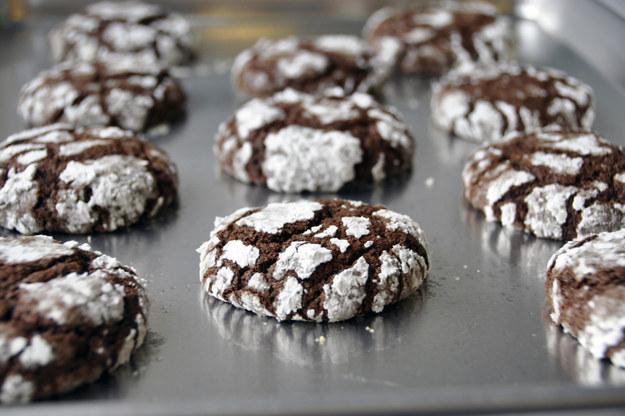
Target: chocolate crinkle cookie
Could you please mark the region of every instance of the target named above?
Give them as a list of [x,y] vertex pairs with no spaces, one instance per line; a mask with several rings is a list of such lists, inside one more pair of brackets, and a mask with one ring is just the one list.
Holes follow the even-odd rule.
[[509,64],[499,66],[476,68],[469,72],[453,72],[434,85],[431,104],[432,121],[435,126],[460,138],[476,142],[498,142],[507,134],[515,131],[528,133],[550,127],[558,126],[568,129],[589,130],[595,118],[593,90],[581,81],[559,70],[548,68],[538,68],[527,65]]
[[0,144],[0,225],[27,234],[43,232],[87,233],[95,231],[112,231],[156,215],[164,208],[177,201],[177,169],[166,153],[147,142],[136,137],[130,132],[114,127],[75,128],[58,124],[24,131],[13,135]]
[[53,60],[57,62],[69,60],[76,61],[108,61],[130,56],[145,63],[156,63],[166,66],[172,66],[187,63],[193,56],[193,41],[189,24],[181,15],[164,10],[159,6],[137,2],[102,2],[88,5],[82,12],[71,15],[61,24],[52,30],[49,36]]
[[494,7],[486,3],[472,2],[437,2],[431,4],[408,8],[386,7],[377,11],[368,19],[363,30],[363,36],[374,52],[375,59],[379,64],[406,74],[441,74],[453,68],[462,68],[474,65],[491,65],[495,63],[508,61],[512,57],[514,46],[514,32],[511,20],[507,17],[499,15]]
[[157,65],[142,64],[132,59],[121,59],[105,62],[90,63],[84,62],[65,62],[42,72],[22,88],[18,105],[18,113],[29,127],[35,127],[60,122],[68,123],[76,126],[111,125],[138,132],[153,130],[159,130],[184,114],[185,110],[186,97],[179,83],[169,75],[167,70]]
[[569,333],[578,340],[580,344],[598,359],[609,359],[613,364],[625,368],[625,229],[614,232],[606,232],[569,242],[556,252],[549,262],[546,278],[546,295],[552,311],[550,315],[554,323],[563,327],[564,331]]
[[143,282],[132,269],[122,265],[115,259],[75,242],[60,243],[47,236],[32,236],[19,238],[0,238],[0,403],[26,402],[49,397],[68,392],[84,384],[95,381],[104,373],[115,369],[128,361],[131,355],[144,342],[149,304]]
[[286,88],[292,88],[299,91],[314,94],[331,87],[342,87],[348,94],[356,91],[375,93],[386,80],[387,74],[375,66],[366,44],[360,38],[350,35],[324,35],[311,38],[290,37],[276,40],[262,38],[252,47],[241,52],[234,61],[231,72],[232,79],[236,88],[249,95],[257,97],[266,97]]
[[279,320],[328,321],[340,321],[371,312],[381,312],[386,306],[399,301],[415,292],[423,282],[430,267],[430,257],[425,236],[419,225],[407,216],[391,211],[380,205],[372,206],[357,201],[321,200],[269,204],[262,208],[243,208],[224,218],[217,218],[209,240],[200,246],[200,278],[205,292],[213,297],[259,314],[274,317]]
[[472,205],[483,212],[489,221],[498,221],[507,227],[518,227],[539,237],[566,240],[606,231],[614,231],[625,227],[625,152],[623,148],[611,144],[603,138],[593,133],[561,130],[554,130],[535,133],[511,135],[506,141],[481,148],[468,159],[462,174],[465,196]]
[[269,98],[251,100],[240,108],[231,119],[221,124],[217,133],[215,149],[223,169],[240,181],[265,185],[276,192],[327,191],[336,191],[349,184],[378,182],[410,169],[414,145],[412,137],[396,110],[381,105],[368,94],[356,93],[346,96],[341,89],[328,90],[323,96],[313,96],[288,89]]

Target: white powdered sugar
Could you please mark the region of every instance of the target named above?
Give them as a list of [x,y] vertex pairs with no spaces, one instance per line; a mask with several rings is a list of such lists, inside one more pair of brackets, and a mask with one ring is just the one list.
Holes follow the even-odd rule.
[[[547,277],[552,289],[548,296],[552,306],[551,318],[557,324],[562,325],[565,330],[570,333],[594,356],[599,359],[608,358],[617,366],[625,367],[623,348],[625,321],[625,286],[611,276],[618,270],[625,267],[625,229],[614,232],[606,232],[598,234],[584,240],[580,239],[570,241],[554,254],[549,262]],[[574,276],[574,282],[569,282],[568,276]]]
[[63,325],[86,323],[95,326],[118,322],[123,318],[125,293],[123,287],[111,284],[109,276],[100,270],[94,272],[78,274],[74,273],[45,282],[39,283],[21,283],[20,288],[22,295],[19,302],[33,305],[34,310],[42,316]]
[[9,264],[16,264],[28,262],[34,262],[46,259],[52,259],[70,255],[73,253],[73,249],[59,243],[54,242],[51,236],[34,236],[30,238],[19,240],[14,239],[0,238],[0,261]]
[[0,151],[0,162],[5,162],[9,160],[17,155],[30,153],[31,152],[41,150],[45,150],[45,144],[29,143],[24,143],[22,144],[17,144],[9,146],[3,147]]
[[21,353],[24,349],[28,343],[27,338],[20,336],[13,337],[0,333],[0,364],[5,364],[13,357]]
[[5,403],[25,403],[31,401],[35,390],[35,386],[33,382],[26,380],[21,374],[11,374],[4,379],[4,383],[0,387],[0,402]]
[[59,149],[59,156],[72,156],[81,153],[86,150],[96,146],[103,145],[110,142],[107,140],[103,140],[96,139],[92,140],[88,140],[72,142],[62,145]]
[[42,225],[32,212],[32,209],[38,201],[39,186],[35,179],[35,175],[37,172],[37,164],[27,166],[24,170],[19,172],[12,168],[9,171],[4,185],[0,190],[0,223],[6,228],[13,229],[25,234],[30,234],[38,232],[42,230]]
[[338,231],[338,227],[334,225],[331,225],[326,229],[322,232],[315,234],[314,235],[315,238],[323,238],[334,237]]
[[289,126],[274,133],[270,133],[265,140],[265,159],[262,165],[263,171],[267,178],[267,185],[270,189],[282,192],[321,191],[336,191],[355,178],[354,166],[362,160],[362,152],[360,140],[348,133],[337,131],[326,131],[298,126]]
[[502,225],[507,226],[513,226],[515,222],[516,218],[516,204],[514,202],[510,202],[500,206],[501,214],[501,221]]
[[363,56],[366,52],[366,44],[358,37],[350,35],[324,35],[316,38],[313,42],[316,48],[328,52],[338,53],[350,56],[359,57]]
[[392,147],[400,149],[402,148],[407,149],[412,148],[412,140],[408,132],[407,126],[401,121],[391,115],[397,111],[392,108],[385,108],[383,112],[380,108],[373,107],[366,113],[376,121],[376,127],[382,139],[391,143]]
[[572,158],[563,154],[550,154],[539,151],[526,156],[532,165],[542,166],[546,166],[556,173],[559,174],[576,175],[580,170],[583,164],[583,157]]
[[495,178],[491,180],[486,196],[487,202],[491,205],[495,203],[513,187],[521,185],[532,181],[535,179],[534,175],[527,172],[515,170],[508,166],[505,167]]
[[365,285],[369,277],[369,265],[364,257],[359,257],[353,266],[346,269],[334,276],[331,284],[326,284],[323,288],[325,295],[324,310],[326,308],[329,321],[338,321],[346,319],[355,315],[360,307],[362,301],[366,295],[365,289]]
[[417,27],[403,35],[403,40],[410,44],[415,44],[422,43],[431,39],[436,35],[435,31],[429,28]]
[[277,69],[280,74],[286,78],[295,79],[300,77],[309,72],[318,73],[325,71],[328,66],[328,59],[323,55],[306,51],[300,51],[292,56],[285,57],[278,60]]
[[550,261],[550,266],[556,271],[560,272],[566,268],[570,268],[577,279],[580,280],[585,277],[594,274],[607,267],[625,267],[625,230],[618,230],[620,231],[600,233],[597,238],[587,241],[583,245],[578,245],[572,242],[565,245],[559,252],[554,255]]
[[606,155],[612,153],[612,150],[607,143],[603,142],[594,134],[576,134],[566,137],[561,140],[545,143],[545,147],[566,151],[573,152],[583,156],[591,155],[596,156]]
[[[125,225],[136,222],[145,211],[148,200],[156,197],[158,191],[155,178],[147,169],[148,161],[129,156],[111,155],[84,162],[69,162],[58,178],[69,186],[68,190],[60,190],[55,207],[60,218],[66,221],[68,230],[75,233],[84,232],[90,228],[98,216],[99,210],[103,208],[107,209],[110,214],[107,222],[103,223],[104,230],[111,231]],[[89,199],[85,200],[81,193],[85,186],[92,190],[92,194]]]
[[331,238],[330,241],[333,245],[335,245],[340,249],[338,250],[342,253],[346,252],[350,245],[349,241],[347,240],[336,238]]
[[[119,89],[111,89],[104,99],[109,113],[115,117],[121,127],[134,131],[139,131],[143,130],[147,120],[148,114],[155,104],[154,100],[150,95],[144,94],[136,94],[136,92],[127,91]],[[68,121],[78,125],[83,125],[79,119]]]
[[225,301],[224,294],[225,290],[229,288],[232,283],[234,277],[234,273],[231,268],[225,267],[221,267],[218,271],[212,280],[210,281],[207,280],[203,286],[207,292],[219,299]]
[[370,233],[369,227],[371,223],[369,219],[364,217],[343,217],[342,222],[346,229],[345,233],[349,236],[351,236],[357,239],[361,238],[362,236],[369,235]]
[[285,251],[279,254],[273,274],[273,278],[280,281],[288,271],[294,271],[299,279],[307,279],[313,274],[318,266],[329,261],[333,258],[331,250],[323,247],[319,244],[314,244],[298,241],[290,244]]
[[563,236],[561,226],[567,221],[568,213],[566,205],[568,198],[577,191],[577,187],[558,185],[560,184],[550,184],[543,187],[535,187],[525,199],[527,206],[527,214],[524,222],[527,228],[533,232],[537,237],[559,239]]
[[350,97],[344,100],[324,100],[318,103],[307,97],[303,96],[307,105],[304,106],[306,114],[316,117],[324,124],[330,124],[338,121],[355,119],[359,114],[358,107],[352,98]]
[[427,25],[437,29],[450,25],[453,21],[453,17],[452,13],[448,10],[444,10],[442,9],[438,10],[434,9],[435,10],[430,10],[413,15],[413,22],[417,24]]
[[375,312],[381,312],[391,299],[397,292],[399,285],[399,278],[401,271],[401,267],[398,259],[384,250],[380,257],[381,263],[381,268],[378,277],[378,285],[380,289],[379,293],[374,297],[373,301],[372,310]]
[[240,226],[248,226],[253,228],[259,232],[263,232],[273,234],[279,233],[284,225],[301,221],[309,220],[313,218],[316,211],[322,209],[322,205],[315,201],[299,201],[288,203],[273,203],[269,204],[260,210],[237,221],[236,224]]
[[296,311],[302,307],[302,302],[303,288],[299,281],[296,277],[290,276],[287,279],[282,290],[278,296],[275,304],[276,318],[279,320],[283,320],[287,318],[287,316]]
[[[602,295],[597,295],[588,301],[588,305],[591,313],[585,327],[581,330],[577,337],[581,345],[585,346],[596,358],[605,358],[609,349],[621,345],[625,339],[623,332],[625,328],[625,286],[614,287],[609,293]],[[622,359],[623,355],[616,355],[610,359],[614,364],[625,368],[625,360]]]
[[248,287],[249,287],[260,292],[264,292],[270,288],[265,279],[262,273],[256,273],[249,279],[248,283]]
[[284,119],[285,115],[281,109],[272,105],[265,100],[257,99],[253,99],[240,108],[235,115],[236,127],[239,138],[243,140],[247,139],[250,133],[255,130],[265,126],[276,120]]
[[409,217],[409,216],[385,209],[381,209],[373,213],[373,215],[382,217],[388,220],[386,227],[391,231],[395,231],[400,230],[416,238],[423,247],[427,250],[429,250],[428,244],[423,231],[418,224]]
[[246,245],[241,240],[234,240],[228,242],[223,248],[223,253],[220,260],[229,260],[234,262],[242,268],[253,266],[260,255],[258,248]]
[[31,368],[44,366],[50,363],[54,359],[54,355],[52,347],[44,338],[37,334],[32,337],[26,347],[20,352],[19,359],[20,363],[26,368]]

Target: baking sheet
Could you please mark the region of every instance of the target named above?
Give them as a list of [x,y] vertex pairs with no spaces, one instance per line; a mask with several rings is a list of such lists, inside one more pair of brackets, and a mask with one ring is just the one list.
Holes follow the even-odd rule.
[[[364,17],[317,11],[312,15],[293,11],[273,19],[271,14],[247,15],[247,21],[204,15],[189,16],[202,45],[199,59],[191,68],[178,71],[188,97],[188,116],[167,135],[152,141],[169,153],[179,166],[181,203],[177,210],[122,232],[89,236],[56,235],[61,240],[91,241],[92,246],[132,266],[148,280],[152,303],[149,337],[128,366],[92,385],[59,399],[22,406],[2,408],[2,413],[93,414],[353,413],[400,412],[479,412],[577,409],[609,409],[625,407],[625,371],[596,361],[579,348],[574,340],[552,326],[546,316],[543,275],[548,259],[562,243],[538,239],[488,223],[463,201],[460,175],[464,159],[477,147],[433,132],[429,122],[429,81],[397,78],[386,88],[387,101],[398,108],[413,131],[417,144],[412,173],[382,186],[342,193],[338,197],[381,203],[418,221],[427,234],[432,250],[432,271],[420,292],[383,313],[336,324],[279,323],[201,296],[196,248],[208,238],[215,216],[224,216],[243,206],[256,206],[287,199],[332,197],[336,195],[283,195],[238,182],[220,172],[211,148],[219,123],[229,117],[242,99],[233,94],[227,69],[229,62],[241,48],[251,45],[254,33],[286,34],[359,33]],[[592,85],[598,98],[595,131],[625,146],[625,95],[621,87],[533,21],[517,21],[519,60],[561,68]],[[0,88],[0,137],[5,137],[24,128],[15,111],[20,86],[50,65],[45,34],[60,17],[36,14],[19,24],[4,28],[0,34]],[[316,341],[322,335],[328,340],[324,345]],[[434,186],[425,186],[430,177]]]

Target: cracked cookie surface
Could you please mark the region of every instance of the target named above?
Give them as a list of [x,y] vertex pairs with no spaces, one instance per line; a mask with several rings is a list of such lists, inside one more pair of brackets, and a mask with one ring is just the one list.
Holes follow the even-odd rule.
[[550,316],[554,323],[563,327],[564,331],[570,334],[597,359],[609,359],[613,364],[625,368],[625,230],[618,231],[602,233],[569,242],[554,254],[549,263],[545,288],[548,301],[552,311]]
[[341,90],[335,89],[317,97],[288,89],[268,98],[251,100],[240,108],[233,117],[220,125],[216,138],[215,151],[224,170],[239,180],[248,183],[262,184],[277,192],[323,191],[334,192],[348,185],[379,182],[388,177],[396,176],[411,169],[414,140],[395,108],[380,105],[371,95],[360,93],[345,96]]
[[508,133],[521,132],[527,133],[547,128],[559,127],[575,130],[590,130],[595,118],[593,90],[581,81],[561,71],[550,68],[538,68],[527,65],[508,64],[498,66],[478,68],[466,73],[460,72],[451,73],[434,85],[431,102],[432,122],[436,127],[457,137],[476,142],[500,142]]
[[0,238],[0,352],[0,403],[26,402],[49,397],[68,392],[81,385],[95,381],[104,373],[113,370],[128,361],[131,354],[144,342],[149,304],[143,282],[131,268],[121,265],[116,259],[74,242],[61,243],[46,236],[31,236],[19,238]]
[[423,282],[430,268],[430,254],[425,236],[419,225],[407,216],[391,211],[380,205],[372,206],[357,201],[329,200],[271,203],[263,208],[243,208],[224,218],[217,218],[210,238],[197,250],[200,254],[200,278],[204,290],[208,295],[261,315],[272,316],[279,320],[327,321],[333,322],[372,312],[381,312],[387,305],[400,301],[416,291]]
[[56,62],[67,61],[109,61],[129,56],[142,62],[170,66],[184,64],[193,57],[193,42],[190,27],[186,20],[178,14],[167,11],[159,6],[137,2],[99,2],[87,6],[83,11],[73,14],[51,31],[49,36],[52,56]]
[[498,221],[507,227],[516,227],[543,238],[566,240],[606,231],[614,231],[625,227],[625,151],[621,147],[613,145],[603,138],[593,133],[576,131],[553,130],[535,133],[511,135],[506,141],[482,147],[469,158],[462,173],[465,198],[476,208],[483,212],[489,221]]
[[186,98],[180,85],[165,69],[156,65],[140,64],[132,59],[120,59],[107,62],[66,62],[41,72],[38,76],[23,86],[20,95],[17,109],[20,116],[30,127],[34,127],[61,122],[77,126],[110,125],[138,132],[142,132],[167,126],[173,121],[184,115]]
[[439,3],[409,8],[385,7],[372,14],[365,24],[363,35],[369,45],[374,52],[375,60],[381,66],[391,68],[406,74],[441,74],[453,68],[463,68],[475,65],[488,65],[508,61],[513,54],[514,34],[512,23],[508,17],[499,15],[494,7],[485,3],[473,2],[437,2]]
[[360,38],[350,35],[324,35],[311,38],[290,37],[276,40],[262,38],[250,48],[241,52],[234,61],[231,72],[233,83],[238,90],[255,97],[266,97],[286,88],[290,88],[306,93],[315,94],[331,87],[340,87],[348,94],[355,92],[375,93],[386,80],[387,74],[376,67],[365,44]]
[[165,208],[177,202],[178,175],[176,167],[165,152],[145,141],[138,138],[131,132],[112,127],[73,128],[67,125],[57,124],[28,130],[12,135],[0,144],[0,225],[27,234],[44,232],[87,233],[97,231],[113,231],[159,214]]

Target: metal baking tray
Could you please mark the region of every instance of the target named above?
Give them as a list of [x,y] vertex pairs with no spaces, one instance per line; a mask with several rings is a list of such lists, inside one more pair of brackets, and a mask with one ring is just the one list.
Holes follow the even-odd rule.
[[[381,4],[374,1],[317,2],[302,0],[298,2],[174,2],[189,17],[200,43],[199,59],[191,66],[177,71],[188,94],[188,117],[153,142],[168,151],[180,170],[180,208],[152,221],[120,232],[87,236],[56,235],[61,240],[89,241],[96,248],[136,268],[149,282],[152,307],[146,344],[134,356],[130,364],[94,384],[58,399],[0,409],[2,414],[125,415],[197,414],[438,413],[474,413],[593,410],[607,414],[625,409],[625,371],[591,358],[574,340],[550,324],[545,307],[544,276],[547,260],[562,243],[539,239],[489,223],[463,201],[460,174],[465,159],[476,146],[445,137],[432,130],[429,121],[429,80],[396,78],[387,87],[386,100],[399,109],[411,127],[417,142],[412,174],[381,186],[341,193],[338,197],[381,203],[418,221],[428,236],[433,255],[430,276],[419,293],[381,313],[335,324],[279,323],[203,297],[199,286],[197,247],[208,238],[215,216],[223,216],[243,206],[256,206],[275,201],[336,196],[332,195],[283,195],[238,182],[220,172],[211,146],[219,123],[229,117],[241,101],[232,91],[227,69],[235,54],[261,36],[285,36],[290,34],[359,33],[366,16]],[[597,132],[625,146],[625,103],[623,49],[618,40],[625,23],[596,2],[527,0],[515,3],[519,61],[561,68],[589,83],[597,93]],[[82,7],[82,2],[26,2],[25,18],[0,28],[0,137],[5,137],[24,128],[15,111],[20,86],[51,64],[45,33],[68,12]],[[592,18],[594,26],[578,24]],[[318,343],[321,334],[328,342]]]

